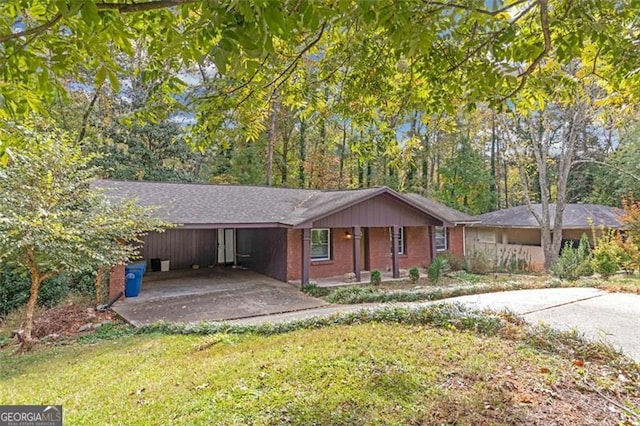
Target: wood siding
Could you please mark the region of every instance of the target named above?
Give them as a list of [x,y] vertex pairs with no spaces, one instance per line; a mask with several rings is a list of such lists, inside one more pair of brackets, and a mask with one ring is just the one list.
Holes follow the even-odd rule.
[[287,230],[279,228],[265,228],[261,229],[236,229],[237,263],[251,270],[271,277],[282,281],[286,281],[286,268],[287,264],[286,260],[287,246]]
[[150,260],[156,258],[164,260],[170,260],[170,267],[172,270],[190,268],[192,264],[197,264],[201,267],[207,267],[208,265],[215,264],[216,258],[217,229],[197,230],[171,229],[161,233],[152,233],[145,237],[142,252],[143,257],[147,264],[147,268],[151,268]]
[[442,225],[442,222],[423,213],[395,199],[388,195],[383,194],[355,205],[313,222],[313,228],[327,228],[350,227],[357,225],[364,227],[377,227],[398,225],[399,226],[411,226]]

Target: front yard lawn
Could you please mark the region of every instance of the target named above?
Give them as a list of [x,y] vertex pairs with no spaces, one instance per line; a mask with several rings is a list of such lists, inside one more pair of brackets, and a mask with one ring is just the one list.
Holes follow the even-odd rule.
[[[149,334],[126,336],[90,344],[75,343],[67,346],[40,346],[32,353],[19,356],[0,350],[0,404],[63,404],[66,424],[489,424],[615,424],[627,420],[639,420],[620,407],[638,411],[640,390],[630,373],[612,364],[586,359],[576,360],[537,349],[525,340],[482,335],[466,331],[417,325],[372,322],[352,325],[336,325],[266,336],[251,334],[215,334],[206,336]],[[521,334],[513,325],[503,330],[510,335]]]

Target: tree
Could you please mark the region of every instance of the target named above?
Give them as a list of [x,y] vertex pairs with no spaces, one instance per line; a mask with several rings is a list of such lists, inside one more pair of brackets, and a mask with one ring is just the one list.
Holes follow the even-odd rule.
[[94,171],[86,166],[90,159],[60,135],[52,135],[37,141],[21,152],[10,151],[8,166],[0,172],[0,261],[15,271],[29,276],[31,283],[23,334],[23,348],[29,349],[33,342],[32,336],[33,316],[40,285],[45,279],[67,272],[99,270],[126,262],[136,257],[141,239],[147,232],[161,230],[164,224],[158,220],[150,218],[151,209],[137,207],[131,200],[116,204],[109,203],[104,195],[89,187]]
[[[505,1],[463,0],[452,2],[425,0],[361,2],[343,1],[270,0],[259,2],[224,0],[213,2],[180,0],[166,1],[34,1],[8,0],[0,3],[0,101],[1,139],[20,129],[22,118],[33,113],[46,114],[46,102],[69,90],[71,80],[77,84],[108,84],[118,93],[121,57],[135,57],[135,46],[143,45],[147,65],[140,75],[145,82],[155,81],[161,75],[176,75],[186,69],[213,67],[221,76],[230,77],[228,87],[213,95],[225,97],[242,92],[257,100],[246,119],[266,125],[265,112],[274,93],[291,95],[296,92],[284,87],[304,80],[295,78],[301,69],[310,67],[322,84],[340,84],[342,111],[352,116],[363,111],[349,106],[380,106],[388,123],[403,115],[404,106],[422,98],[422,109],[430,113],[451,112],[456,104],[486,101],[498,107],[518,93],[526,93],[523,104],[550,97],[548,88],[571,84],[570,78],[546,73],[549,57],[562,66],[578,61],[585,70],[609,82],[616,93],[610,101],[620,105],[635,105],[640,88],[637,72],[640,54],[634,44],[637,36],[636,0],[600,0],[577,3],[570,0],[509,0]],[[157,94],[181,89],[164,80],[154,87]],[[82,76],[84,69],[93,69],[92,82]],[[387,83],[401,72],[400,86]],[[300,90],[293,101],[300,104],[305,98]]]
[[494,202],[490,189],[493,180],[485,160],[480,152],[474,149],[466,137],[462,136],[456,148],[455,154],[446,160],[440,169],[442,184],[438,191],[438,198],[451,207],[473,214],[479,214],[492,210]]
[[[575,103],[566,105],[556,104],[547,106],[543,109],[523,115],[514,112],[512,124],[516,131],[506,133],[510,141],[510,150],[516,161],[525,200],[532,214],[540,226],[542,247],[545,259],[544,265],[547,270],[557,261],[560,252],[562,241],[563,217],[568,187],[568,178],[573,163],[577,141],[588,119],[587,115],[589,107],[584,99],[578,99]],[[531,196],[532,189],[537,192],[542,211],[537,211],[532,207],[536,200]],[[550,207],[555,204],[555,211]],[[535,166],[532,171],[531,164]]]

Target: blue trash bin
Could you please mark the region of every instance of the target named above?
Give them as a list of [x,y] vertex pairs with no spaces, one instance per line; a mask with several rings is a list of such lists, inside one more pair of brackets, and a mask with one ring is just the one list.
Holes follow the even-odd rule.
[[146,269],[146,264],[133,264],[125,266],[125,297],[137,297],[139,294],[141,286],[142,278]]

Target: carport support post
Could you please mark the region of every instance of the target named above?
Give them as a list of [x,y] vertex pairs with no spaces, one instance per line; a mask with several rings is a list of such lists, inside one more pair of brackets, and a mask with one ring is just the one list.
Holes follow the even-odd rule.
[[400,230],[399,226],[395,225],[392,228],[392,264],[393,278],[400,278],[399,267],[399,261],[398,246]]
[[354,226],[352,230],[353,234],[353,265],[356,283],[361,281],[361,226]]
[[311,232],[309,228],[303,228],[302,231],[301,265],[301,286],[309,284],[309,272],[311,261]]

